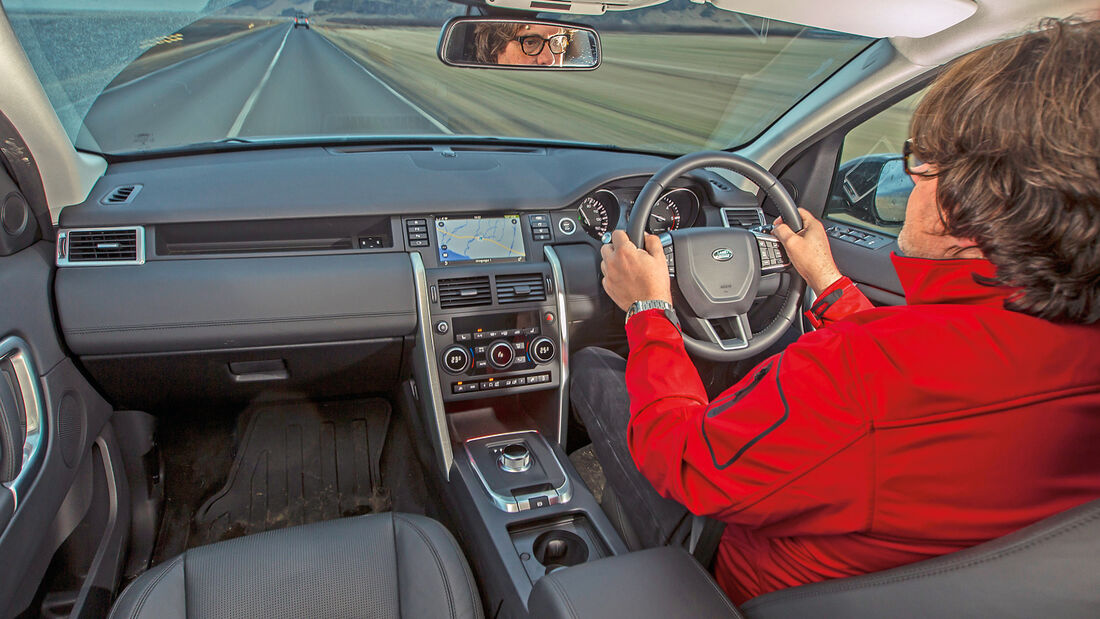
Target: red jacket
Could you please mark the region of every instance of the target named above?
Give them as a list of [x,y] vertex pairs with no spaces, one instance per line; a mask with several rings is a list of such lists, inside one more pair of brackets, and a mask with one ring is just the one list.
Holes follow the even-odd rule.
[[924,260],[894,256],[894,264],[906,292],[907,306],[874,308],[846,277],[822,294],[813,311],[824,325],[768,359],[711,403],[674,325],[658,310],[639,313],[626,325],[631,350],[626,372],[632,415],[627,438],[635,463],[661,495],[677,500],[694,513],[715,517],[729,523],[717,555],[717,579],[735,603],[785,587],[886,569],[962,549],[1007,533],[1100,496],[1100,325],[1060,325],[1002,308],[1009,290],[978,285],[972,275],[993,275],[994,267],[985,260]]

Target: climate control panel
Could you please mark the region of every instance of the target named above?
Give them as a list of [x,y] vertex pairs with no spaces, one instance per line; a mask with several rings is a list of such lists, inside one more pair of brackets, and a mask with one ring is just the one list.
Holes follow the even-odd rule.
[[558,385],[560,371],[558,318],[550,305],[541,310],[435,317],[434,331],[442,393],[445,400],[468,399],[510,392],[544,389]]

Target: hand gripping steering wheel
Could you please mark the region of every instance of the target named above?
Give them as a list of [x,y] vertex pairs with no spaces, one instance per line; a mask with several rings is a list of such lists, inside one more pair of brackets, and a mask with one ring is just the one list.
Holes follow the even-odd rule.
[[[683,339],[687,350],[701,357],[717,361],[736,361],[756,355],[777,341],[797,317],[806,283],[788,263],[777,239],[769,234],[737,228],[704,227],[672,231],[661,236],[675,293],[677,314],[683,326]],[[714,151],[689,154],[669,162],[648,181],[635,202],[627,226],[628,237],[637,247],[644,247],[645,226],[655,202],[671,182],[688,172],[701,168],[723,168],[744,176],[764,190],[777,206],[784,222],[796,232],[802,231],[803,222],[792,198],[775,176],[751,160],[731,153]],[[747,314],[757,296],[784,294],[778,280],[787,272],[790,281],[783,304],[773,321],[759,333],[752,333]]]

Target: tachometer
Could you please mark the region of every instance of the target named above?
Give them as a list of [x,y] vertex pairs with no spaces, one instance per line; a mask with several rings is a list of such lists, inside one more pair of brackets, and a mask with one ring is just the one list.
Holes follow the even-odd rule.
[[613,194],[606,190],[600,190],[584,198],[577,209],[577,217],[578,221],[587,234],[594,239],[599,240],[612,228],[612,216],[617,220],[618,215],[617,200]]
[[650,233],[655,234],[659,234],[673,230],[678,229],[681,221],[681,214],[678,205],[668,194],[659,198],[652,208],[648,219],[647,226]]

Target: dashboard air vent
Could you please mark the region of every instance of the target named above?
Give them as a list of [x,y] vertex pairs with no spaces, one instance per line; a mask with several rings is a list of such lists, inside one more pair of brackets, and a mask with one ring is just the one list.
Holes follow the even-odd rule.
[[93,265],[104,264],[142,264],[144,260],[144,230],[139,227],[125,228],[60,230],[58,237],[58,266],[77,264]]
[[720,191],[727,192],[732,191],[733,188],[728,184],[724,182],[712,178],[707,180],[709,180],[710,184]]
[[139,184],[131,184],[117,187],[101,199],[101,204],[108,205],[118,205],[131,203],[143,186]]
[[763,213],[759,208],[751,207],[744,208],[722,208],[721,210],[725,226],[743,228],[747,229],[764,225],[764,220]]
[[501,275],[496,276],[497,298],[498,303],[503,304],[546,300],[546,290],[542,275],[538,273],[527,273],[529,274]]
[[491,304],[492,300],[489,277],[487,276],[441,279],[438,283],[440,308],[453,308],[470,307]]

